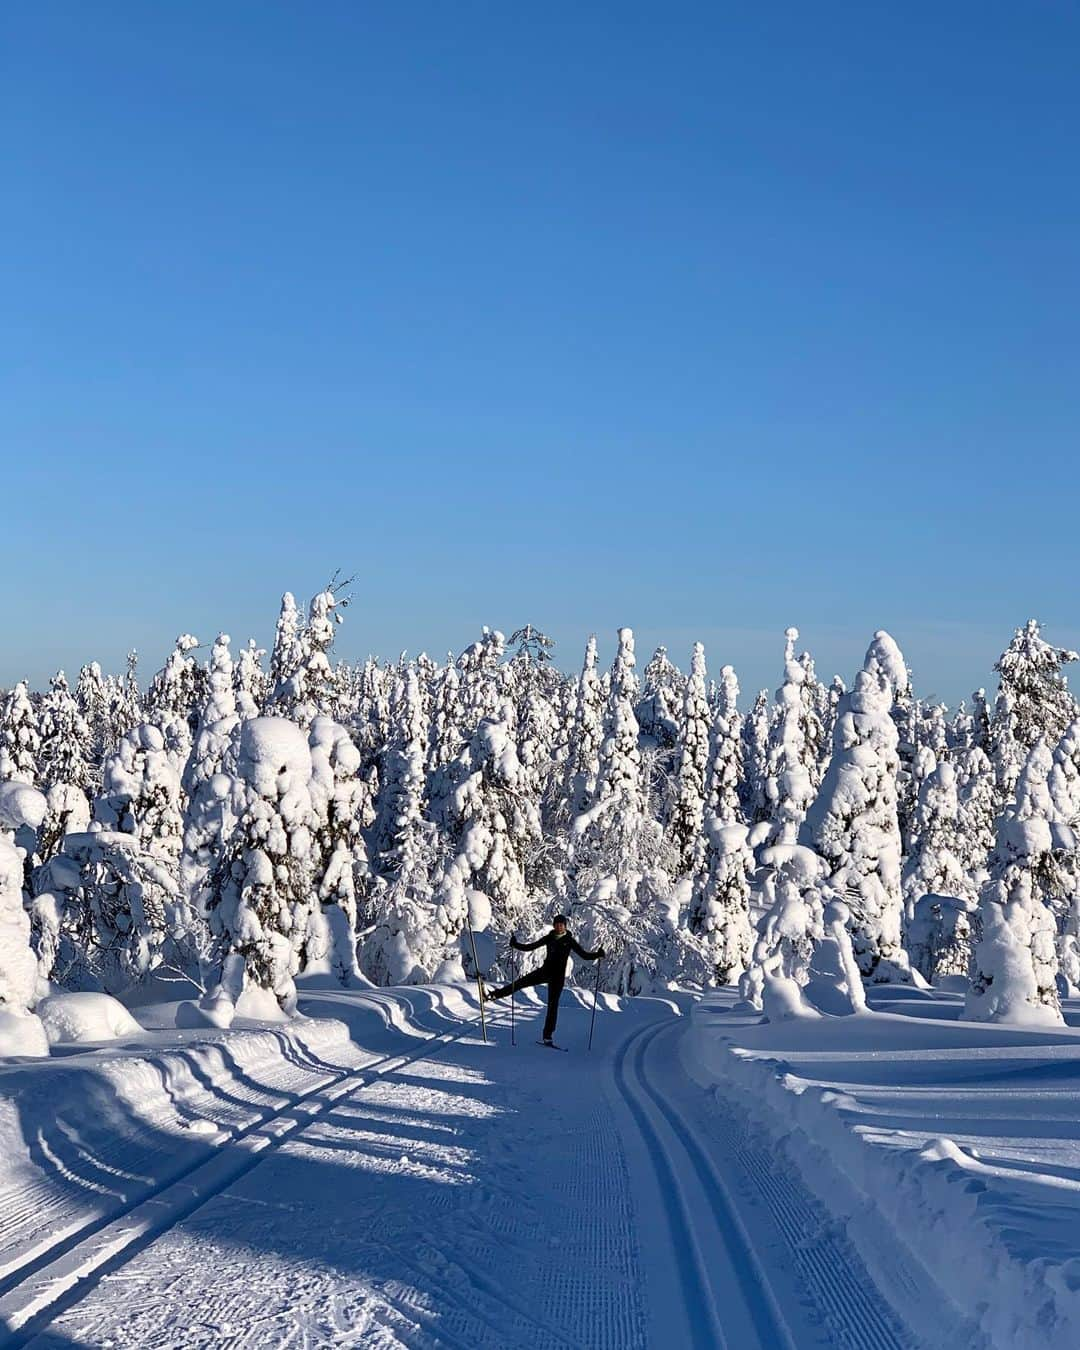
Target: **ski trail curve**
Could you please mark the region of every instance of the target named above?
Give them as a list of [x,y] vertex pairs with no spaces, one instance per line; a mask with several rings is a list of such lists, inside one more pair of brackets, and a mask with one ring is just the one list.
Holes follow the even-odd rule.
[[631,1035],[615,1055],[615,1080],[641,1138],[656,1179],[663,1216],[640,1215],[643,1226],[659,1216],[667,1230],[681,1296],[681,1341],[669,1315],[673,1310],[668,1304],[663,1311],[666,1344],[685,1344],[695,1350],[722,1347],[732,1350],[765,1350],[794,1349],[794,1342],[764,1280],[763,1273],[733,1206],[701,1149],[676,1113],[650,1082],[644,1066],[649,1049],[679,1025],[667,1022],[647,1026]]

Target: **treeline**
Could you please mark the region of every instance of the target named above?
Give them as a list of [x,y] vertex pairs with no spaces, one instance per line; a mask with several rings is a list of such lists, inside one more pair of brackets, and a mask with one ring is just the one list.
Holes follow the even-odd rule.
[[622,628],[612,668],[600,672],[592,639],[576,676],[555,667],[550,638],[526,626],[509,639],[487,630],[457,657],[349,664],[331,657],[344,599],[328,588],[303,612],[285,595],[271,653],[218,636],[208,654],[184,634],[143,693],[133,660],[119,678],[86,664],[72,687],[61,672],[39,693],[20,683],[0,699],[0,826],[9,842],[0,858],[0,1012],[29,1008],[44,985],[122,993],[140,981],[183,974],[201,986],[203,1015],[226,1022],[236,1006],[293,1008],[297,974],[316,971],[347,984],[461,979],[472,972],[467,920],[477,929],[481,966],[498,968],[504,935],[535,932],[556,909],[567,911],[586,943],[606,946],[605,983],[622,992],[741,980],[744,996],[785,1016],[816,1005],[859,1006],[861,981],[965,981],[970,1016],[1057,1018],[1060,994],[1080,987],[1080,722],[1061,667],[1077,655],[1045,643],[1034,620],[1017,632],[995,668],[1000,684],[991,705],[981,690],[955,710],[919,699],[895,641],[877,632],[851,688],[821,681],[794,628],[786,631],[780,688],[742,708],[736,672],[727,664],[711,675],[699,643],[684,673],[658,648],[639,675],[631,630]]

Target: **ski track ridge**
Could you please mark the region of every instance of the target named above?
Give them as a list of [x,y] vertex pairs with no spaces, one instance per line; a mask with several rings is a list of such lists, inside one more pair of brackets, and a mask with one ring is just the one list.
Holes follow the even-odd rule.
[[[718,1132],[728,1154],[738,1160],[750,1182],[773,1219],[809,1292],[814,1296],[830,1330],[844,1350],[863,1350],[870,1344],[877,1350],[910,1350],[911,1342],[882,1302],[868,1273],[855,1267],[858,1257],[846,1240],[835,1233],[831,1222],[801,1188],[777,1172],[773,1155],[750,1142],[743,1127],[733,1112],[716,1097],[713,1103]],[[919,1288],[908,1270],[897,1269],[896,1274],[911,1297],[919,1297]]]
[[[339,1071],[302,1092],[290,1095],[279,1108],[271,1109],[188,1165],[152,1186],[124,1206],[64,1236],[6,1275],[0,1283],[0,1350],[17,1350],[46,1328],[51,1321],[77,1304],[89,1291],[160,1237],[254,1168],[267,1154],[309,1126],[323,1110],[385,1076],[454,1042],[479,1025],[479,1013],[452,1032],[432,1033],[418,1048],[407,1053],[386,1054],[360,1066]],[[231,1158],[220,1151],[223,1145],[247,1150],[246,1158]],[[210,1173],[205,1189],[199,1187],[199,1172]],[[184,1192],[170,1201],[168,1192],[180,1186]],[[299,1118],[289,1121],[289,1113],[299,1110]]]

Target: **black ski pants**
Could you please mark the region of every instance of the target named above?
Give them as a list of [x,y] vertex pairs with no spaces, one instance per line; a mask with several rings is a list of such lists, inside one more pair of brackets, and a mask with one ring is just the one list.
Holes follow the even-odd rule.
[[498,999],[526,988],[544,984],[548,986],[547,1001],[547,1012],[542,1036],[547,1040],[553,1037],[557,1021],[559,1003],[565,982],[565,974],[561,972],[557,974],[548,971],[542,966],[535,971],[520,977],[511,984],[492,991],[492,998]]

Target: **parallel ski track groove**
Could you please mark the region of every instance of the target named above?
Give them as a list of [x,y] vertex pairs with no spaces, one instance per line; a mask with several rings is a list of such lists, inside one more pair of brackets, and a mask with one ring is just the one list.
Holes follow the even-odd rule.
[[[228,1171],[225,1177],[205,1191],[194,1190],[189,1198],[166,1209],[161,1217],[117,1251],[105,1255],[99,1262],[92,1262],[69,1283],[64,1283],[54,1298],[12,1327],[0,1307],[0,1350],[18,1350],[59,1316],[73,1307],[107,1275],[114,1273],[156,1240],[237,1181],[282,1144],[308,1127],[317,1116],[304,1112],[296,1121]],[[343,1097],[369,1086],[365,1076],[376,1082],[386,1073],[395,1071],[460,1039],[480,1023],[479,1013],[452,1032],[433,1033],[414,1052],[386,1054],[368,1063],[327,1076],[325,1080],[289,1097],[280,1108],[270,1110],[224,1142],[233,1147],[284,1118],[287,1113],[325,1096],[323,1108],[331,1106]],[[202,1168],[208,1168],[221,1158],[220,1146],[211,1146],[210,1152],[145,1191],[124,1206],[66,1236],[5,1277],[0,1284],[0,1302],[8,1300],[27,1281],[125,1221],[134,1212],[176,1186],[192,1179]]]
[[[773,1218],[809,1291],[815,1296],[831,1330],[848,1350],[862,1350],[869,1342],[878,1350],[907,1350],[910,1342],[901,1334],[888,1314],[867,1291],[874,1287],[867,1276],[860,1280],[851,1267],[851,1254],[839,1249],[840,1245],[827,1235],[820,1236],[821,1220],[809,1198],[797,1187],[777,1174],[773,1159],[763,1149],[754,1147],[727,1108],[714,1101],[715,1117],[728,1152],[738,1160]],[[807,1242],[806,1234],[815,1234],[814,1240]]]
[[[737,1216],[735,1206],[702,1149],[673,1108],[650,1083],[643,1066],[647,1050],[658,1037],[677,1028],[678,1023],[665,1023],[643,1029],[624,1044],[616,1061],[616,1073],[667,1192],[679,1213],[670,1215],[673,1240],[680,1254],[679,1273],[692,1299],[688,1306],[699,1306],[717,1315],[703,1256],[688,1236],[692,1223],[680,1193],[670,1159],[647,1116],[626,1090],[628,1081],[624,1065],[632,1044],[634,1048],[633,1067],[640,1087],[677,1138],[693,1168],[700,1188],[718,1219],[717,1228],[726,1247],[729,1265],[739,1279],[745,1305],[761,1346],[769,1349],[793,1345],[789,1333],[769,1292],[761,1266]],[[712,1346],[731,1344],[718,1323],[713,1334],[704,1339],[705,1331],[692,1318],[691,1328],[696,1344]],[[687,1281],[688,1269],[694,1271],[694,1280]]]

